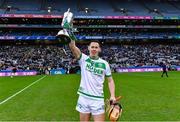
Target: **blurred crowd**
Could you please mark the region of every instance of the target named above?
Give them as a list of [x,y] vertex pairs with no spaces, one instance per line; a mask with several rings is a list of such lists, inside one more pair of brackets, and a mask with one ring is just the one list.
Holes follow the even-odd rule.
[[41,72],[45,72],[45,70],[48,70],[61,68],[65,68],[69,66],[70,56],[67,56],[66,52],[65,51],[62,47],[52,46],[29,46],[25,45],[27,46],[0,46],[0,70],[7,70],[11,68],[11,67],[15,67],[20,70],[36,70]]
[[[72,55],[71,52],[68,47],[65,47],[41,45],[42,46],[0,46],[0,70],[6,70],[11,68],[12,67],[17,67],[17,69],[22,70],[36,70],[41,72],[45,72],[46,70],[57,69],[62,68],[68,71],[72,68],[78,66],[77,61],[74,60]],[[150,44],[148,45],[114,45],[110,46],[104,45],[102,47],[102,52],[100,55],[101,57],[109,62],[112,70],[114,70],[119,67],[123,68],[132,67],[156,66],[158,66],[161,62],[165,62],[167,65],[171,66],[173,65],[180,66],[180,45],[166,45]],[[87,45],[79,45],[80,48],[83,53],[88,54]]]
[[165,63],[170,66],[175,65],[177,66],[180,65],[180,45],[123,45],[121,46],[115,46],[108,49],[109,48],[104,48],[103,54],[102,54],[104,59],[109,61],[111,65],[112,68],[123,67],[137,67],[156,66],[160,66],[158,65],[162,62]]

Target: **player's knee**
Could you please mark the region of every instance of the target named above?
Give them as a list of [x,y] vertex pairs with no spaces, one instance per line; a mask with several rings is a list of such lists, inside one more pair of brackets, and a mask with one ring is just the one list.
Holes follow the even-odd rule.
[[80,113],[80,121],[82,122],[91,120],[90,119],[90,113]]
[[97,115],[93,115],[94,122],[100,122],[101,120],[101,122],[105,121],[105,113],[104,113]]

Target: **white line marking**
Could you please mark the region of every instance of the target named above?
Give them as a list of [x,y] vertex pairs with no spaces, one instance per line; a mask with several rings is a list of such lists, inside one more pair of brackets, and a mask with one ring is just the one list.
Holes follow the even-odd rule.
[[7,98],[1,102],[0,101],[0,105],[6,102],[14,97],[22,92],[36,83],[41,80],[45,78],[47,76],[44,76],[39,79],[35,81],[21,90],[17,92],[11,96]]

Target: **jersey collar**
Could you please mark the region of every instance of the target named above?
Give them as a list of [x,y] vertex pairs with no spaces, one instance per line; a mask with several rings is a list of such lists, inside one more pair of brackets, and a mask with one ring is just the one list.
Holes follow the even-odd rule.
[[90,57],[90,59],[94,60],[98,60],[99,58],[99,56],[95,57],[88,56]]

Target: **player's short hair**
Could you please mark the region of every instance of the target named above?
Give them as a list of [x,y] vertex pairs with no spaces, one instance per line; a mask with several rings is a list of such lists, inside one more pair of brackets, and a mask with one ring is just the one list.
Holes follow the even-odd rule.
[[100,48],[101,46],[101,42],[97,40],[91,40],[88,45],[89,45],[93,42],[100,44],[99,45]]

